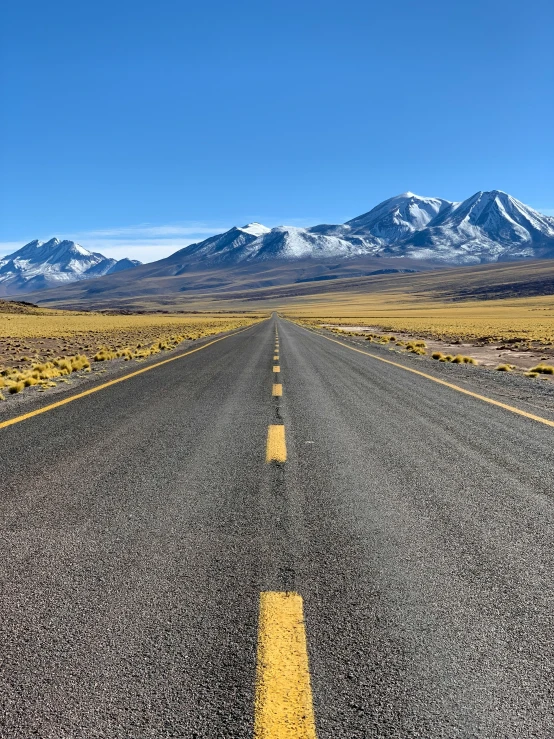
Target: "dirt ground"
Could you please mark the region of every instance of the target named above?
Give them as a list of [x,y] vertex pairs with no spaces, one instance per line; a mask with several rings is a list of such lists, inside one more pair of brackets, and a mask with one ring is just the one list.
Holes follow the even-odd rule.
[[[514,371],[527,372],[541,362],[545,364],[554,364],[554,346],[546,346],[540,342],[511,340],[501,343],[483,339],[472,342],[452,341],[445,341],[423,335],[404,332],[393,332],[398,341],[424,341],[426,345],[426,351],[429,356],[434,352],[440,352],[453,355],[460,354],[473,357],[480,366],[494,369],[501,364],[509,364],[515,367]],[[380,336],[391,336],[391,332],[385,332],[377,326],[352,326],[325,324],[326,328],[339,328],[344,332],[369,333]],[[541,375],[545,379],[554,380],[554,375]],[[394,347],[401,351],[403,347]]]

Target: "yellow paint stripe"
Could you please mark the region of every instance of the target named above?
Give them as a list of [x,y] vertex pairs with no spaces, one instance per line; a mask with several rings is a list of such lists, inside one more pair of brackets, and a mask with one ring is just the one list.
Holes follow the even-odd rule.
[[321,337],[346,348],[359,353],[364,354],[372,358],[425,378],[446,387],[489,404],[499,407],[516,414],[554,428],[554,421],[527,412],[518,408],[470,391],[455,384],[444,381],[428,374],[405,366],[401,364],[381,357],[371,353],[348,345],[342,342],[320,334],[317,334]]
[[271,424],[268,428],[268,432],[266,450],[266,462],[269,463],[273,461],[280,462],[285,462],[287,458],[285,435],[285,429],[284,425]]
[[280,366],[278,365],[274,365],[273,368],[273,372],[275,373],[279,373],[280,371]]
[[278,383],[274,383],[272,393],[273,397],[281,397],[282,395],[282,384]]
[[0,423],[0,429],[16,424],[35,416],[39,415],[77,400],[144,373],[202,350],[216,343],[241,333],[252,327],[249,326],[244,329],[213,340],[201,346],[191,350],[140,369],[123,376],[107,382],[43,407]]
[[301,596],[293,592],[262,592],[260,598],[255,705],[254,739],[317,739],[315,725],[302,600]]
[[277,353],[275,356],[274,354],[273,361],[275,362],[279,360],[279,356]]

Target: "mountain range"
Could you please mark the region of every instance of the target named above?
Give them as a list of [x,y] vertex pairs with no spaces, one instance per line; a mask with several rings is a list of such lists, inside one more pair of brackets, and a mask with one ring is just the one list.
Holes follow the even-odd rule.
[[7,295],[25,293],[58,286],[80,280],[103,276],[138,266],[141,262],[126,258],[118,260],[106,257],[100,253],[92,252],[72,241],[53,238],[46,242],[34,240],[0,260],[0,295]]
[[[365,214],[338,225],[323,224],[308,228],[282,226],[270,228],[258,223],[237,227],[186,247],[163,259],[141,266],[116,279],[114,273],[140,265],[132,259],[116,261],[86,250],[73,242],[53,239],[45,244],[35,241],[0,261],[0,295],[35,292],[43,288],[104,275],[104,280],[90,285],[88,293],[109,292],[110,286],[121,286],[122,282],[164,277],[176,277],[239,268],[251,274],[259,270],[267,271],[269,265],[297,265],[296,280],[290,271],[283,271],[291,281],[330,278],[320,272],[333,259],[351,274],[358,264],[364,269],[399,271],[454,265],[469,265],[493,262],[554,257],[554,218],[542,214],[502,191],[495,190],[486,192],[481,191],[461,202],[420,196],[407,192],[384,201]],[[202,287],[210,288],[210,281],[205,279]],[[178,289],[187,290],[187,280]]]
[[378,256],[402,257],[439,264],[466,265],[514,259],[554,257],[554,218],[542,214],[501,191],[479,192],[461,203],[434,198],[421,197],[409,192],[390,198],[366,213],[340,225],[320,225],[309,228],[279,227],[271,229],[256,223],[215,236],[177,252],[188,266],[206,264],[250,262],[269,259],[294,260],[309,257],[315,259]]

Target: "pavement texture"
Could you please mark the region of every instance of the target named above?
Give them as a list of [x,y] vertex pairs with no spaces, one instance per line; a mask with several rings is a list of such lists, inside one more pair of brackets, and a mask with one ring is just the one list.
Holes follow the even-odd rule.
[[[361,354],[284,320],[273,318],[203,350],[0,431],[2,439],[0,515],[0,737],[66,739],[176,737],[219,739],[253,737],[259,600],[262,591],[297,591],[303,599],[316,728],[319,739],[411,738],[550,739],[554,734],[554,545],[553,429]],[[285,425],[287,461],[266,463],[268,425]],[[278,376],[273,371],[275,327],[280,340]],[[282,383],[282,397],[271,397],[274,382]]]

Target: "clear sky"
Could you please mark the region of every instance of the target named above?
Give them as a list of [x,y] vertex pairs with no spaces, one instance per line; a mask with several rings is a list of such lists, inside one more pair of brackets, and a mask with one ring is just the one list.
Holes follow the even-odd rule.
[[92,0],[29,0],[4,4],[0,42],[2,94],[0,133],[0,253],[6,253],[34,238],[67,237],[113,257],[131,256],[148,262],[223,229],[255,220],[270,226],[342,222],[366,211],[382,200],[406,190],[460,201],[478,190],[502,189],[535,208],[554,214],[554,4],[549,0],[394,1],[348,0]]

